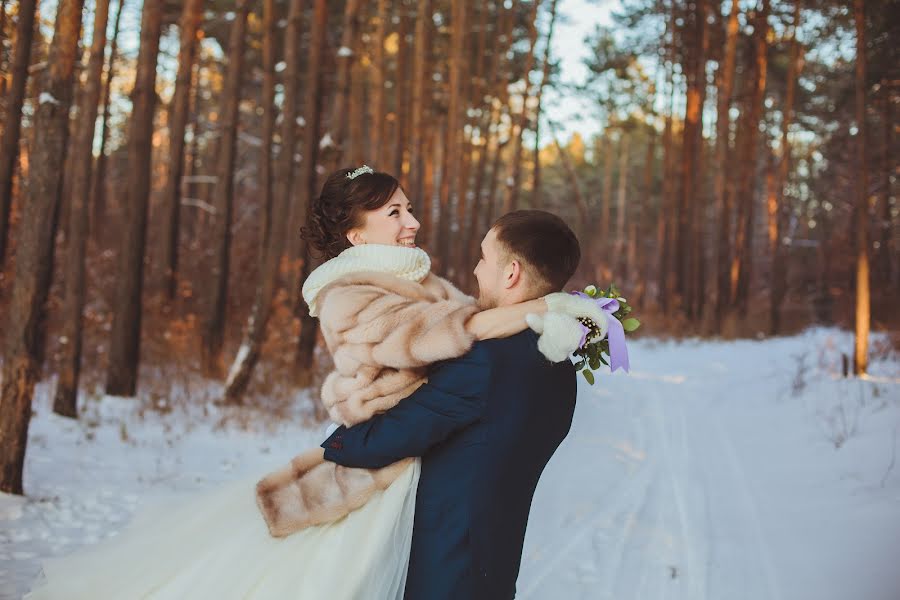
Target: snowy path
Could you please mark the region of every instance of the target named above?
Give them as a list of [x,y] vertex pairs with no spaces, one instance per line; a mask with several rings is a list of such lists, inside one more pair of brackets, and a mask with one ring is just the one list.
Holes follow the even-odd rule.
[[[814,330],[797,337],[767,341],[658,343],[650,339],[631,345],[633,374],[600,375],[596,386],[581,385],[573,430],[547,468],[535,496],[518,585],[519,600],[897,600],[900,596],[900,466],[890,470],[894,435],[900,426],[900,385],[836,380],[829,372],[839,357],[829,345],[850,349],[850,335],[832,330]],[[173,417],[137,419],[121,401],[105,400],[79,425],[54,417],[40,406],[32,428],[28,465],[31,481],[28,501],[0,495],[0,600],[20,598],[42,558],[106,537],[126,521],[145,496],[172,490],[194,490],[248,473],[263,472],[320,435],[319,431],[288,424],[275,432],[219,431],[201,421],[185,431]],[[874,365],[887,379],[900,377],[900,361]],[[807,369],[797,369],[802,353]]]
[[[631,376],[600,377],[594,388],[583,383],[572,431],[545,472],[535,498],[518,587],[520,599],[570,598],[630,600],[760,600],[837,599],[896,600],[900,597],[900,575],[895,564],[900,551],[900,473],[890,472],[883,488],[880,484],[891,459],[891,430],[900,423],[900,393],[897,384],[879,389],[876,400],[846,402],[847,384],[821,375],[796,397],[788,393],[797,368],[793,357],[817,336],[756,343],[638,346]],[[828,416],[832,406],[854,407],[859,430],[836,450]]]

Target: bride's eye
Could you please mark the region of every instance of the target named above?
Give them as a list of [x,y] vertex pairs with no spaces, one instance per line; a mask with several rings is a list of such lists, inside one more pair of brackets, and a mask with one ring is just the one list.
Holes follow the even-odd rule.
[[396,208],[389,213],[389,216],[396,216],[400,213],[399,212]]

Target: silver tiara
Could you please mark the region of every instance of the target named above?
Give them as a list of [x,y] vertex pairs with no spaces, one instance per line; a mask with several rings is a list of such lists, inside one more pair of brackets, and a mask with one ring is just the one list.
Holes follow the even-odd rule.
[[352,180],[359,176],[363,174],[369,174],[374,173],[374,170],[370,167],[366,165],[361,166],[363,167],[358,168],[345,176],[349,179]]

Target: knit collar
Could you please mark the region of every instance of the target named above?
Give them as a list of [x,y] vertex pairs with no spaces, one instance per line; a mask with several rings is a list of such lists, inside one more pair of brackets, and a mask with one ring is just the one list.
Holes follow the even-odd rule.
[[311,316],[318,316],[316,299],[320,291],[326,286],[341,277],[355,272],[370,271],[392,274],[404,280],[420,282],[429,274],[431,267],[430,256],[421,248],[376,244],[365,244],[350,247],[337,256],[327,261],[310,273],[302,287],[302,296],[309,306]]

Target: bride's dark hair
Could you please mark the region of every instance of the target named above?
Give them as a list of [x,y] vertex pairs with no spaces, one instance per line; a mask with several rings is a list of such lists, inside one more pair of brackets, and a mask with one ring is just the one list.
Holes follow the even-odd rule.
[[346,235],[350,230],[363,224],[363,214],[367,211],[375,210],[384,206],[400,186],[399,181],[390,174],[382,172],[362,173],[351,179],[346,176],[355,170],[351,168],[342,168],[329,175],[324,184],[320,195],[313,200],[307,226],[301,229],[301,237],[327,259],[335,257],[351,245]]

